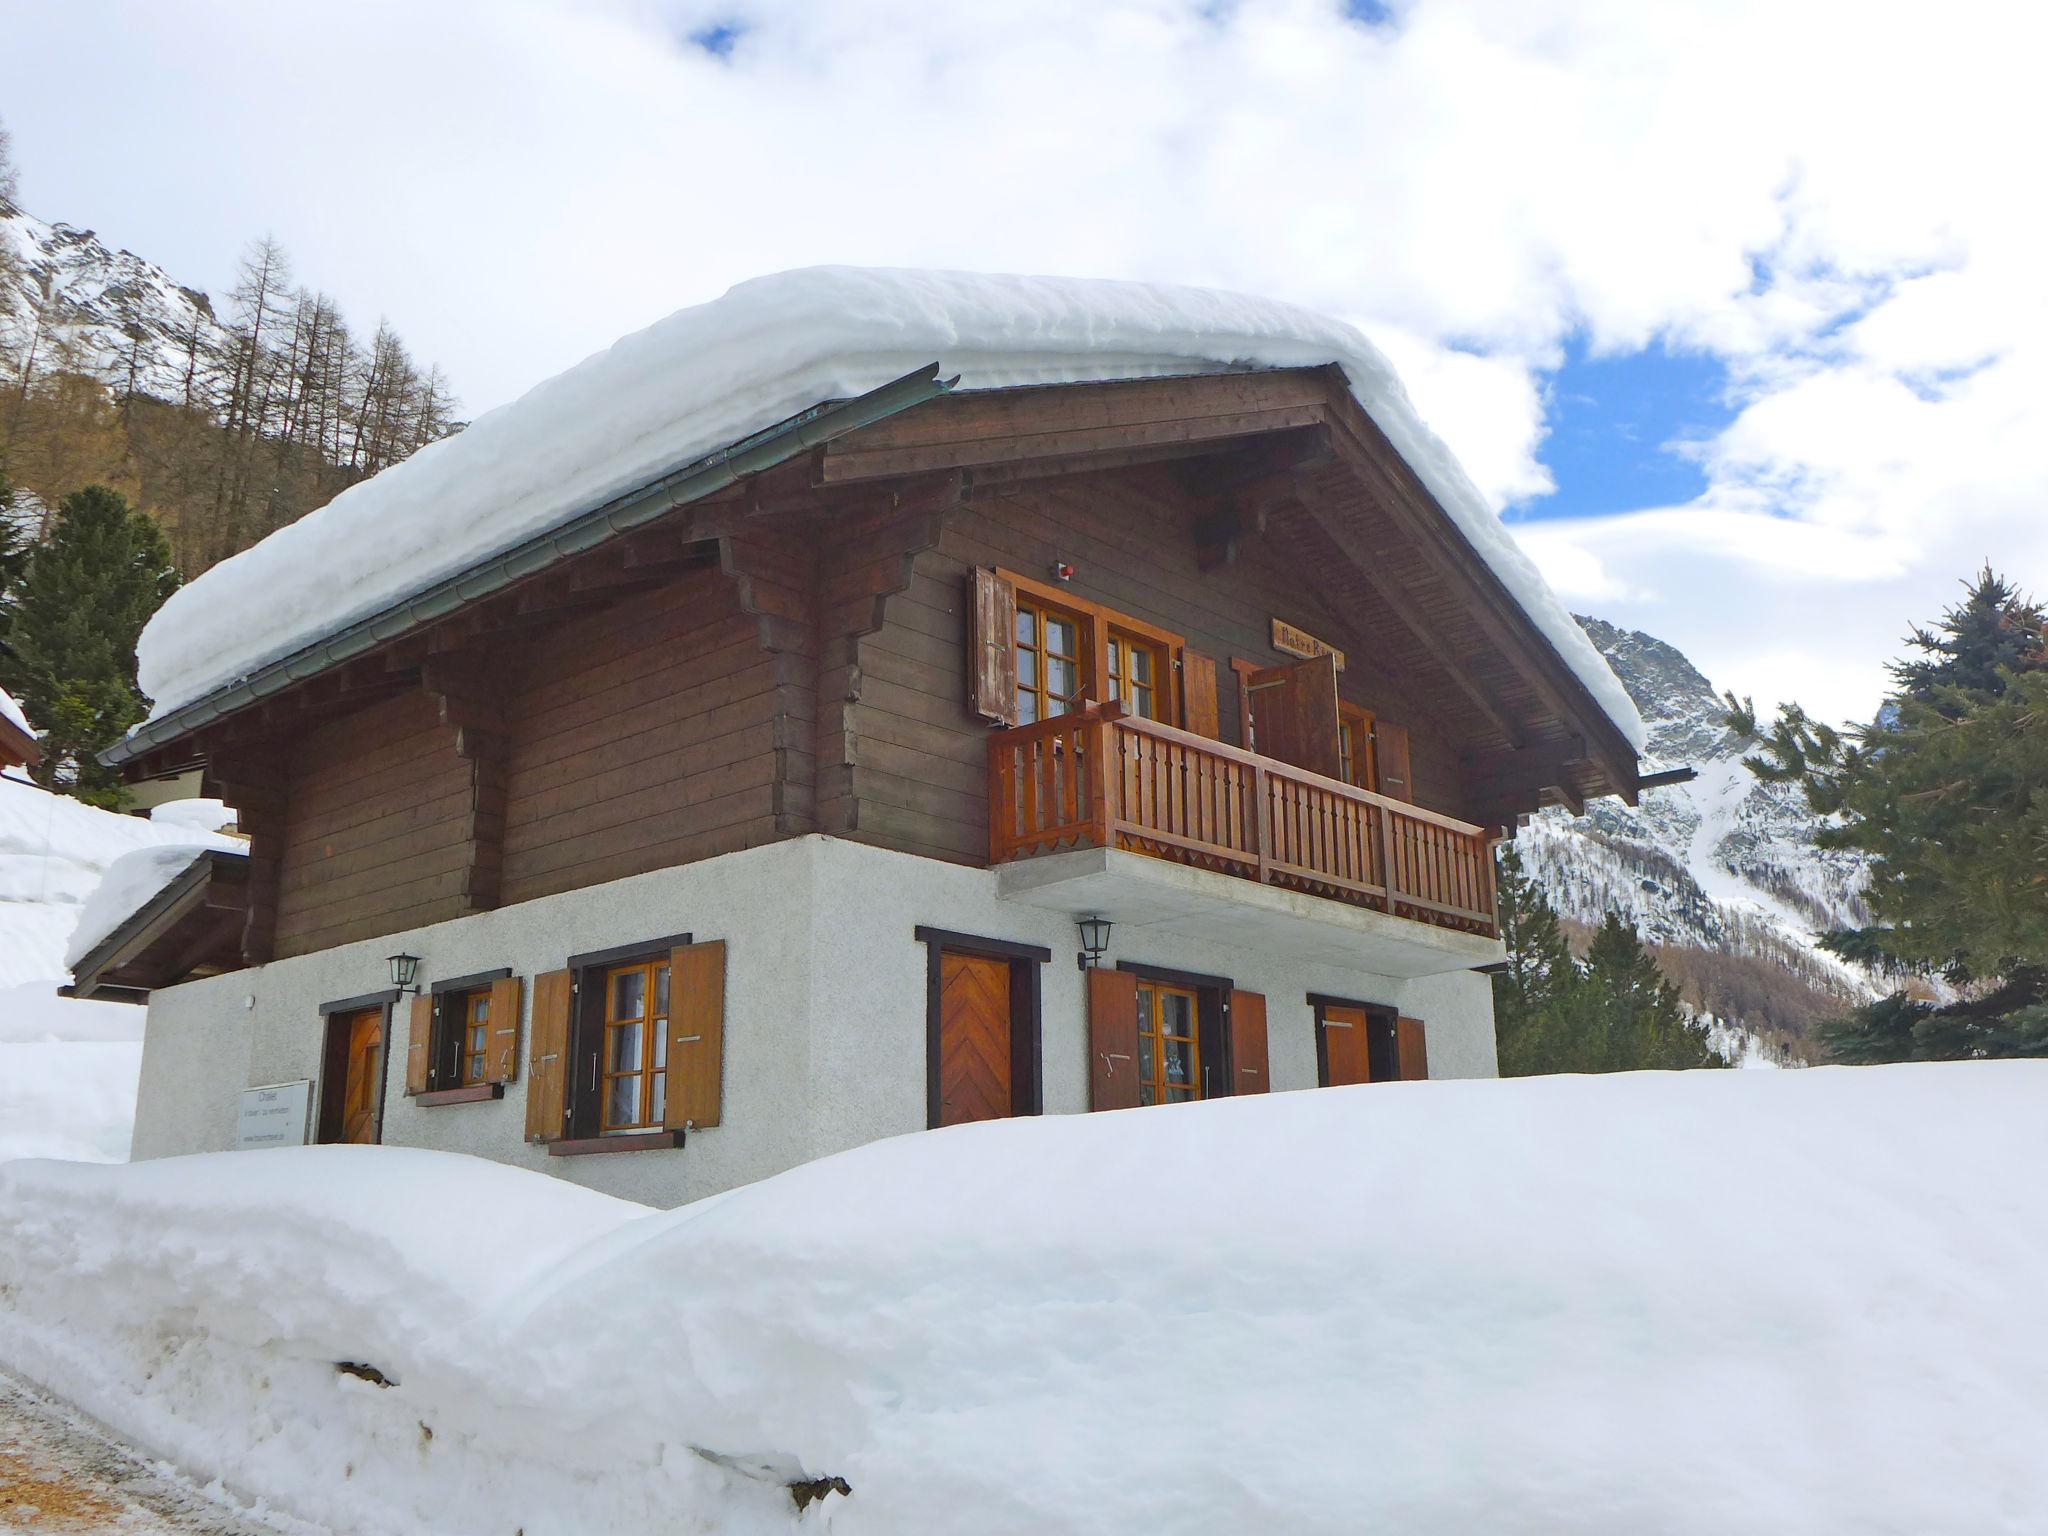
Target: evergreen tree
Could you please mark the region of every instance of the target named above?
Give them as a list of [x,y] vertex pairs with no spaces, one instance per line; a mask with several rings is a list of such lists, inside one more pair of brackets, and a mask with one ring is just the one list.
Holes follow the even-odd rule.
[[1584,966],[1574,959],[1557,915],[1525,870],[1512,845],[1503,848],[1499,863],[1499,912],[1508,962],[1493,978],[1499,1069],[1504,1076],[1717,1066],[1725,1064],[1707,1043],[1706,1032],[1687,1017],[1678,989],[1664,978],[1633,926],[1611,911],[1596,935]]
[[1707,1043],[1705,1031],[1687,1018],[1678,989],[1664,978],[1634,927],[1611,909],[1590,944],[1583,974],[1587,1008],[1598,1022],[1594,1037],[1601,1070],[1681,1069],[1725,1064]]
[[0,681],[42,728],[42,760],[35,772],[38,782],[96,804],[117,808],[124,794],[119,777],[99,764],[96,755],[143,716],[145,702],[136,683],[135,643],[143,625],[178,584],[167,541],[156,521],[104,486],[92,486],[64,498],[47,541],[34,549],[19,588],[6,655],[0,658]]
[[[1828,936],[1828,947],[1897,976],[1939,976],[1956,988],[1957,1001],[1936,1005],[1895,993],[1823,1028],[1822,1038],[1837,1061],[1870,1061],[2048,1054],[2048,739],[2048,639],[2042,610],[1986,568],[1933,630],[1915,628],[1907,644],[1923,654],[1893,666],[1895,688],[1873,725],[1842,735],[1813,722],[1793,705],[1782,710],[1759,754],[1746,760],[1759,777],[1802,784],[1810,805],[1832,819],[1817,840],[1868,854],[1873,927]],[[1731,697],[1730,726],[1754,733],[1754,710]]]

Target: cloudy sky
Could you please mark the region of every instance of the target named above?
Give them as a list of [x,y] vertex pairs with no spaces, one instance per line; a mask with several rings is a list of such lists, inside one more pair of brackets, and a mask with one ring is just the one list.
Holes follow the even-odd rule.
[[1346,316],[1372,335],[1571,605],[1673,640],[1720,682],[1846,718],[1868,713],[1906,622],[1934,616],[1986,556],[2034,591],[2048,591],[2048,244],[2041,8],[2033,4],[1468,0],[966,0],[352,0],[330,3],[0,0],[0,116],[13,128],[28,209],[96,230],[219,294],[246,239],[267,231],[363,325],[387,314],[422,359],[441,362],[472,415],[656,317],[764,271],[828,261],[1107,275],[1257,290]]

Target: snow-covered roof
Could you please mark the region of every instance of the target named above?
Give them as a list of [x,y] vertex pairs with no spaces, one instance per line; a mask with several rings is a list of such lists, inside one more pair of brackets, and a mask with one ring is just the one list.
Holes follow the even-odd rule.
[[246,846],[223,834],[208,834],[193,840],[132,849],[112,862],[85,903],[66,947],[64,967],[74,971],[93,951],[183,875],[195,863],[212,851],[243,853]]
[[574,517],[641,488],[680,466],[826,400],[861,395],[932,361],[968,390],[1155,377],[1245,366],[1340,366],[1362,405],[1621,733],[1640,748],[1644,729],[1626,693],[1444,445],[1422,422],[1385,357],[1351,325],[1289,305],[1228,292],[1103,280],[824,266],[755,279],[631,335],[215,567],[172,597],[142,634],[139,679],[160,718]]
[[19,703],[4,689],[0,689],[0,719],[15,726],[24,733],[32,737],[35,733]]

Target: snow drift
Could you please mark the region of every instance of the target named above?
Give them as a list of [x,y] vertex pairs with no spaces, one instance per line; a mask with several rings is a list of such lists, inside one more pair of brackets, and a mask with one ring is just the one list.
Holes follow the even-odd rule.
[[168,819],[148,820],[102,810],[10,776],[0,776],[0,1159],[34,1156],[120,1160],[129,1152],[139,1071],[144,1010],[132,1005],[64,999],[56,991],[68,978],[67,945],[108,870],[131,855],[148,862],[166,845],[181,848],[180,859],[196,856],[195,842],[236,850],[242,843]]
[[[494,1165],[413,1150],[326,1148],[197,1157],[113,1169],[22,1163],[0,1170],[0,1359],[198,1476],[333,1528],[454,1533],[634,1531],[1079,1532],[2003,1532],[2036,1531],[2048,1499],[2048,1325],[2037,1302],[2048,1282],[2048,1062],[1367,1086],[1111,1114],[1008,1121],[889,1140],[665,1214]],[[799,1516],[786,1484],[835,1476],[852,1489]]]
[[935,360],[966,389],[1151,377],[1237,366],[1342,366],[1361,403],[1620,730],[1639,746],[1643,729],[1626,694],[1440,440],[1423,424],[1386,359],[1352,326],[1289,305],[1216,291],[1111,281],[819,267],[755,279],[632,335],[289,525],[175,593],[146,629],[139,647],[140,682],[160,716],[699,457],[827,399],[856,396]]

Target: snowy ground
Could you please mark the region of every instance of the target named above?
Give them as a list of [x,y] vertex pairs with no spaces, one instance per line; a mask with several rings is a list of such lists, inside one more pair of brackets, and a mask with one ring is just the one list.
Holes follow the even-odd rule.
[[148,1463],[118,1446],[75,1414],[0,1375],[0,1536],[58,1536],[62,1533],[89,1533],[93,1536],[280,1536],[275,1527],[256,1523],[242,1513],[215,1501],[168,1469]]
[[[338,1531],[467,1532],[1294,1532],[2033,1533],[2048,1525],[2048,1325],[2038,1301],[2048,1283],[2048,1063],[2012,1063],[1389,1084],[1107,1114],[1007,1121],[888,1140],[674,1212],[655,1212],[520,1170],[419,1151],[329,1146],[110,1167],[23,1162],[0,1170],[0,1364],[61,1393],[131,1442],[233,1492]],[[790,1484],[846,1482],[800,1514]]]

